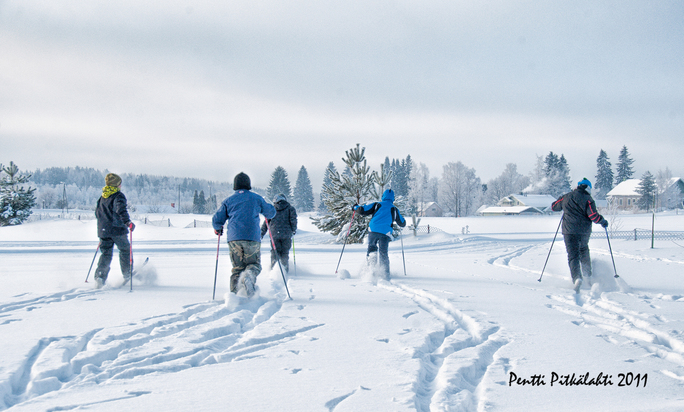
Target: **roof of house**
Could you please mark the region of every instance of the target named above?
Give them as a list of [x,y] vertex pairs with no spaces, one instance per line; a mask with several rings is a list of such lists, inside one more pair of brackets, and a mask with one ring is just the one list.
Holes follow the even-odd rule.
[[629,179],[622,182],[609,191],[605,196],[641,196],[635,191],[641,181],[640,179]]
[[482,209],[478,212],[482,215],[489,214],[514,214],[531,213],[540,214],[543,212],[537,208],[530,206],[513,206],[507,207],[497,206],[493,206]]
[[506,197],[517,199],[521,204],[538,208],[541,210],[551,207],[552,203],[556,200],[553,196],[547,195],[541,195],[529,194],[527,195],[513,194]]
[[[624,181],[619,184],[606,194],[606,196],[642,196],[636,191],[642,179],[629,179]],[[682,180],[682,179],[678,177],[674,177],[669,180],[667,187],[668,188]]]

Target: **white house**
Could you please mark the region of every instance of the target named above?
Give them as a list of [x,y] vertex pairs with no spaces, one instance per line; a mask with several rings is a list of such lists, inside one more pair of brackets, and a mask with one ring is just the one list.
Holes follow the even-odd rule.
[[479,214],[483,216],[508,215],[518,215],[541,214],[547,213],[551,211],[552,203],[556,200],[553,196],[547,195],[512,194],[499,200],[496,206],[487,207],[480,210]]
[[606,195],[606,199],[611,203],[616,205],[618,209],[631,209],[636,207],[636,203],[641,196],[636,190],[640,183],[641,179],[629,179],[622,182],[609,191]]
[[429,202],[427,203],[423,203],[418,205],[418,216],[423,217],[443,217],[443,209],[435,202]]
[[[641,196],[636,190],[642,179],[628,179],[619,184],[606,194],[606,200],[616,205],[618,209],[632,209],[636,207],[636,203]],[[668,182],[665,188],[660,190],[657,197],[657,201],[661,207],[670,208],[681,208],[684,197],[684,181],[678,177],[673,177]]]

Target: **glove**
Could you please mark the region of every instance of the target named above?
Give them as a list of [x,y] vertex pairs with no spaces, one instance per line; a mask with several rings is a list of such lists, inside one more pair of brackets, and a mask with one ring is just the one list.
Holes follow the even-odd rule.
[[603,219],[600,224],[603,228],[607,228],[609,225],[608,221],[605,219]]
[[354,204],[352,207],[353,212],[354,211],[357,210],[358,206],[359,208],[358,204]]
[[223,233],[223,227],[219,229],[214,229],[214,233],[219,236],[221,236]]
[[135,228],[135,226],[133,222],[130,222],[128,226],[131,232],[133,232],[133,231]]

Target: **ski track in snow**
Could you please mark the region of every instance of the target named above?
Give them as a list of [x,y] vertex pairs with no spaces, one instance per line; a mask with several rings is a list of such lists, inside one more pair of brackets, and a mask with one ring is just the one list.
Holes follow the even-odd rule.
[[[590,290],[577,295],[570,291],[566,294],[548,294],[547,296],[552,302],[547,307],[559,311],[575,318],[572,323],[581,327],[595,327],[602,330],[597,336],[615,345],[633,344],[638,345],[651,355],[672,363],[674,368],[680,370],[680,374],[667,370],[661,371],[666,375],[684,381],[684,376],[680,376],[684,367],[684,342],[681,338],[684,333],[678,330],[662,331],[668,321],[659,315],[625,309],[623,305],[610,299],[610,293],[601,292],[602,285],[598,284]],[[536,271],[512,264],[513,259],[521,257],[534,246],[516,248],[506,253],[488,260],[490,264],[515,270],[520,270],[536,274]],[[649,307],[658,309],[651,301],[658,298],[667,301],[680,301],[684,299],[682,296],[660,295],[652,296],[645,294],[625,293],[630,297],[641,301]],[[623,253],[621,257],[637,260],[645,260],[643,258]],[[623,288],[618,282],[618,289],[629,289],[629,287]],[[684,263],[677,261],[667,261],[671,263]],[[626,362],[635,362],[629,358]],[[603,281],[599,276],[596,281]],[[662,259],[650,259],[662,261]]]
[[[484,324],[464,314],[455,308],[452,303],[425,291],[409,287],[400,283],[380,281],[377,286],[411,299],[422,309],[439,319],[444,325],[444,329],[426,336],[424,345],[416,349],[414,355],[420,362],[420,371],[414,386],[416,408],[419,412],[438,410],[450,410],[477,411],[485,401],[484,394],[486,390],[483,380],[488,371],[495,365],[495,353],[509,342],[501,335],[499,326],[491,324]],[[414,314],[409,312],[405,317]]]
[[[564,313],[574,318],[571,322],[577,326],[589,328],[593,327],[602,330],[596,335],[617,346],[632,344],[639,346],[649,353],[671,363],[673,367],[681,371],[684,366],[684,341],[680,338],[672,335],[681,335],[681,331],[673,330],[665,333],[662,329],[668,322],[661,316],[650,313],[640,312],[625,309],[622,305],[610,299],[608,293],[602,293],[597,297],[584,293],[577,297],[566,295],[551,294],[546,296],[552,301],[547,307]],[[632,298],[641,299],[647,304],[649,300],[632,294]],[[679,375],[672,371],[661,371],[665,374]],[[625,360],[630,363],[634,360]]]
[[[153,373],[171,373],[203,365],[242,360],[257,356],[260,351],[295,339],[297,334],[322,326],[305,322],[299,327],[265,336],[252,337],[249,332],[272,317],[281,307],[283,301],[256,296],[235,308],[214,301],[186,306],[181,312],[151,317],[135,323],[92,330],[79,336],[55,336],[42,338],[28,351],[20,366],[0,376],[0,399],[4,399],[5,407],[11,407],[47,393],[83,385],[102,384],[112,380],[128,379]],[[16,310],[92,294],[87,292],[70,291],[3,305],[0,311]],[[137,397],[143,394],[128,394]]]
[[[0,316],[6,313],[21,310],[31,311],[39,307],[53,303],[66,301],[74,299],[87,298],[91,298],[95,295],[102,292],[101,290],[96,290],[80,289],[76,288],[68,291],[60,292],[43,296],[39,296],[4,304],[0,304]],[[14,297],[21,297],[28,294],[22,294]]]

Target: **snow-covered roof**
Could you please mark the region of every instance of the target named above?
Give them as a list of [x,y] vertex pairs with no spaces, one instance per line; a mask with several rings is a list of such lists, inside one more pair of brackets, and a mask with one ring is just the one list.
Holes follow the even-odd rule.
[[537,208],[530,206],[509,206],[511,207],[503,206],[491,206],[493,207],[488,207],[479,211],[479,214],[484,215],[514,215],[523,214],[542,214],[543,212]]
[[[629,179],[622,182],[608,192],[606,196],[641,196],[636,190],[640,183],[642,179]],[[682,179],[679,177],[674,177],[669,180],[667,187],[677,184]]]
[[556,199],[552,196],[548,195],[541,195],[531,194],[527,195],[523,194],[513,194],[506,197],[509,198],[513,198],[522,204],[527,206],[531,206],[543,210],[549,208]]
[[622,182],[609,191],[605,196],[641,196],[635,191],[641,181],[641,179],[629,179]]
[[549,208],[556,199],[552,196],[548,195],[516,195],[515,197],[522,203],[528,206],[532,206],[538,208]]

